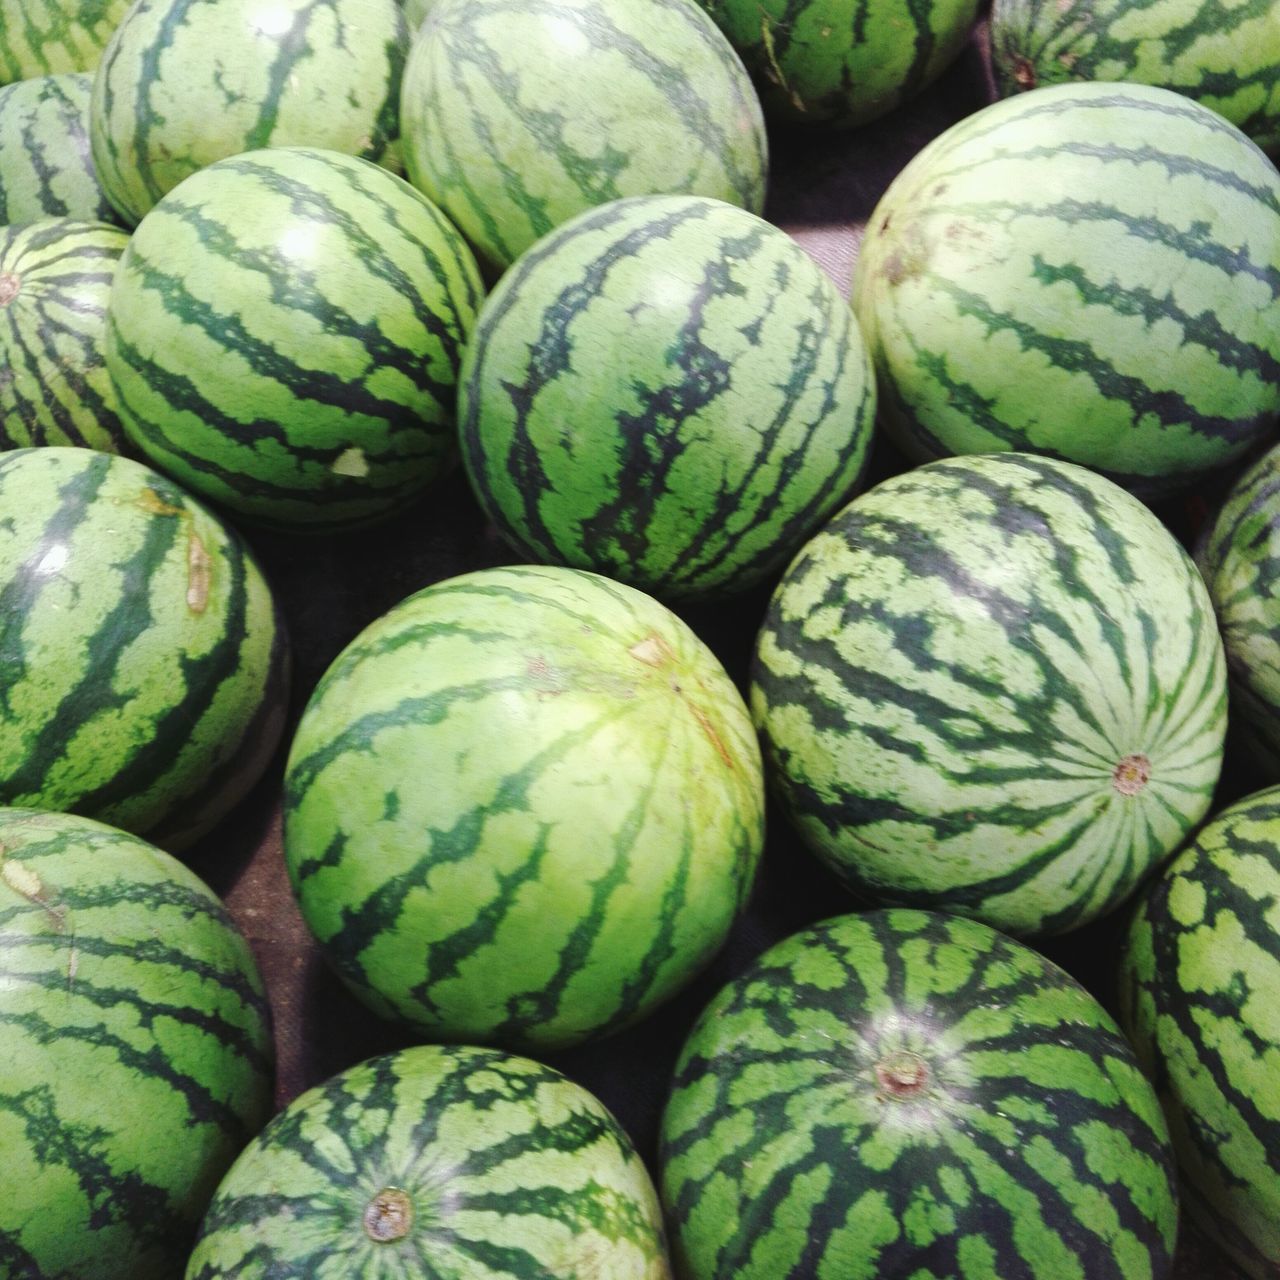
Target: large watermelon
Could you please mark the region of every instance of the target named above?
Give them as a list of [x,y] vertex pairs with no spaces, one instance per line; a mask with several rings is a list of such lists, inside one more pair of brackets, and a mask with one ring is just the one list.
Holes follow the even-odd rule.
[[856,321],[828,278],[789,236],[743,209],[699,196],[646,196],[617,201],[579,215],[526,252],[488,298],[464,360],[459,417],[464,461],[481,504],[513,545],[528,557],[591,569],[661,595],[703,594],[749,587],[783,564],[821,520],[847,498],[863,470],[874,420],[874,382]]
[[1280,787],[1245,797],[1206,824],[1142,899],[1129,934],[1123,964],[1121,1019],[1164,1104],[1186,1189],[1185,1202],[1198,1223],[1249,1275],[1265,1280],[1280,1274],[1280,914]]
[[1210,602],[1191,560],[1140,501],[1084,468],[1024,453],[943,460],[885,482],[855,500],[817,535],[788,569],[768,609],[757,644],[752,703],[771,775],[806,840],[851,886],[890,902],[970,914],[1013,933],[1054,933],[1076,927],[1117,905],[1207,811],[1220,770],[1226,719],[1226,682],[1222,648]]
[[975,922],[907,909],[830,919],[777,944],[719,993],[684,1045],[662,1123],[661,1183],[678,1275],[687,1280],[1152,1280],[1169,1274],[1177,1222],[1172,1154],[1160,1106],[1115,1024],[1083,987],[1038,954]]
[[411,1277],[473,1280],[668,1280],[661,1215],[649,1176],[623,1131],[595,1097],[547,1066],[491,1049],[429,1046],[408,1049],[354,1066],[298,1098],[244,1151],[217,1192],[186,1272],[187,1280],[406,1280]]
[[252,786],[268,761],[283,727],[287,665],[285,641],[266,582],[240,539],[171,482],[133,460],[83,449],[39,448],[0,454],[0,803],[83,812],[179,849],[207,830]]
[[102,223],[59,218],[0,228],[0,449],[67,444],[116,452],[124,443],[114,392],[105,362],[106,310],[114,275],[129,237],[123,231]]
[[1167,90],[1138,85],[1076,84],[1047,87],[998,103],[956,124],[916,156],[889,188],[872,216],[857,264],[854,301],[878,374],[883,423],[916,459],[1014,449],[1035,450],[1088,465],[1145,494],[1173,490],[1239,457],[1273,428],[1280,402],[1280,326],[1274,317],[1280,289],[1280,174],[1255,145],[1210,109]]
[[719,948],[750,890],[762,841],[763,800],[758,747],[744,704],[714,656],[685,624],[642,592],[565,567],[522,566],[478,571],[434,585],[403,602],[359,636],[323,677],[303,716],[291,750],[285,781],[284,850],[304,917],[342,979],[378,1013],[403,1018],[428,1039],[556,1046],[607,1033],[637,1019],[684,984]]
[[299,145],[333,149],[378,162],[387,159],[398,129],[397,112],[408,33],[398,0],[137,0],[111,40],[95,78],[90,120],[93,156],[108,197],[129,224],[136,223],[163,195],[190,174],[223,157],[265,147]]
[[258,524],[308,530],[337,528],[383,517],[409,501],[456,456],[454,423],[456,375],[482,293],[478,268],[461,237],[433,205],[401,179],[372,164],[336,152],[302,148],[272,148],[222,160],[188,179],[153,208],[131,239],[112,290],[106,356],[126,433],[152,462],[190,488]]
[[759,214],[764,198],[767,146],[760,106],[743,65],[725,38],[692,0],[434,0],[415,37],[405,75],[401,109],[405,167],[412,181],[442,207],[472,244],[485,267],[496,275],[549,230],[585,209],[624,196],[657,193],[690,193],[722,199]]
[[0,0],[0,84],[65,72],[91,71],[97,66],[104,49],[132,0]]
[[267,1004],[249,948],[214,895],[182,865],[142,841],[84,818],[5,808],[0,811],[0,1031],[4,1046],[0,1086],[0,1272],[9,1280],[171,1280],[178,1275],[207,1203],[228,1165],[270,1114],[271,1042]]

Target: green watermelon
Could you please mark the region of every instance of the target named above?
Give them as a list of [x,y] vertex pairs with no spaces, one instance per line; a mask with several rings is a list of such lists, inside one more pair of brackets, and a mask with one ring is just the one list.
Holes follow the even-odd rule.
[[856,322],[830,280],[789,236],[749,212],[702,196],[641,196],[587,210],[527,251],[486,301],[464,361],[459,414],[463,456],[480,504],[525,557],[588,568],[663,596],[744,589],[779,568],[821,521],[846,499],[862,473],[874,421],[874,382]]
[[423,589],[367,628],[332,665],[313,694],[292,743],[285,780],[283,852],[303,916],[342,980],[377,1013],[402,1019],[426,1039],[558,1047],[608,1033],[636,1020],[690,979],[720,947],[750,890],[763,838],[763,791],[757,742],[740,696],[711,652],[684,623],[649,596],[604,578],[567,568],[520,566],[473,572]]
[[1079,984],[1037,953],[975,922],[910,909],[828,919],[774,946],[720,992],[698,1020],[681,1053],[662,1123],[660,1177],[678,1275],[688,1280],[1152,1280],[1169,1274],[1177,1223],[1172,1153],[1160,1106],[1114,1022]]
[[286,642],[268,588],[256,564],[236,536],[168,480],[133,460],[83,449],[39,448],[0,453],[0,796],[2,804],[78,812],[126,828],[177,850],[204,833],[249,789],[263,770],[283,729],[287,676]]
[[68,217],[89,221],[116,221],[115,214],[97,178],[89,147],[88,115],[92,78],[88,73],[68,73],[25,80],[0,88],[0,225],[11,225],[52,217]]
[[90,71],[97,67],[104,48],[130,5],[131,0],[0,0],[0,85],[57,73]]
[[229,1164],[271,1113],[272,1054],[268,1008],[250,950],[216,897],[180,863],[134,837],[80,817],[0,808],[0,1020],[5,1065],[0,1075],[0,1273],[13,1280],[169,1280],[178,1275],[208,1201]]
[[0,449],[67,444],[116,452],[124,443],[114,392],[105,364],[106,310],[114,274],[129,237],[123,231],[105,224],[67,219],[47,220],[0,228]]
[[1280,787],[1245,797],[1209,821],[1143,897],[1129,933],[1122,966],[1121,1019],[1164,1104],[1186,1191],[1184,1201],[1197,1223],[1250,1275],[1262,1280],[1280,1273],[1280,913]]
[[225,159],[192,176],[162,199],[132,236],[112,291],[106,357],[126,433],[151,462],[193,490],[257,524],[286,529],[331,530],[384,517],[409,502],[456,457],[455,387],[461,352],[482,296],[478,269],[463,240],[433,205],[401,179],[365,161],[318,149],[274,148]]
[[398,131],[398,103],[409,32],[396,0],[137,0],[111,40],[95,78],[90,117],[92,151],[105,191],[130,226],[185,177],[223,157],[266,147],[300,145],[337,150],[377,162],[388,159]]
[[486,269],[496,275],[550,229],[586,209],[626,195],[685,193],[719,198],[759,214],[764,200],[767,145],[759,103],[738,55],[693,0],[434,0],[414,39],[404,80],[401,109],[405,167],[412,182],[440,205],[469,240]]
[[956,124],[917,155],[891,186],[874,211],[857,263],[853,301],[878,373],[882,422],[900,445],[918,461],[958,453],[1029,449],[1088,465],[1145,495],[1170,492],[1240,457],[1271,430],[1280,407],[1280,327],[1274,320],[1280,289],[1280,174],[1255,145],[1213,111],[1170,91],[1138,85],[1075,84],[1052,86],[1000,102]]
[[1275,0],[1081,0],[994,0],[990,24],[992,59],[1001,92],[1006,95],[1041,85],[1073,80],[1137,82],[1165,87],[1198,100],[1242,129],[1265,149],[1280,148],[1280,25]]
[[1193,564],[1174,538],[1136,498],[1084,468],[1031,455],[1011,453],[941,461],[886,481],[849,504],[807,546],[787,570],[769,606],[757,643],[751,700],[770,775],[807,843],[853,888],[890,903],[956,912],[1018,934],[1064,933],[1115,907],[1207,812],[1220,771],[1226,719],[1226,670],[1211,604]]
[[216,1193],[186,1272],[187,1280],[407,1280],[410,1276],[494,1280],[669,1280],[660,1210],[649,1176],[624,1132],[594,1096],[549,1067],[490,1048],[423,1046],[360,1063],[294,1100],[242,1154]]

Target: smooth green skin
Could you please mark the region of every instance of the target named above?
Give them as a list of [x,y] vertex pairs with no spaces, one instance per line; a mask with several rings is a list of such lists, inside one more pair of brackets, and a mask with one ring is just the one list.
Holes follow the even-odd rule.
[[677,1275],[683,1280],[1134,1280],[1168,1275],[1178,1221],[1172,1154],[1159,1104],[1114,1022],[1080,985],[1037,953],[975,922],[918,911],[895,910],[837,917],[802,931],[769,949],[710,1001],[681,1050],[661,1124],[660,1183]]
[[[265,769],[284,726],[287,674],[287,645],[267,584],[243,544],[229,529],[165,478],[133,460],[82,449],[40,448],[0,454],[0,669],[4,674],[4,700],[0,708],[0,802],[86,813],[179,850],[197,839],[244,796]],[[231,607],[244,620],[229,634]]]
[[0,227],[0,281],[10,280],[10,288],[0,291],[9,300],[0,304],[0,366],[9,376],[0,378],[0,448],[67,445],[118,452],[124,443],[115,396],[105,364],[106,311],[115,270],[129,238],[125,232],[102,223],[64,219]]
[[1275,280],[1280,270],[1280,175],[1254,144],[1208,109],[1166,90],[1138,85],[1053,85],[997,103],[955,125],[917,154],[885,193],[872,216],[855,271],[853,301],[878,374],[881,423],[914,459],[1014,449],[1031,450],[1085,464],[1146,495],[1171,492],[1240,457],[1271,430],[1280,404],[1280,328],[1274,320]]
[[534,559],[587,568],[665,597],[739,591],[775,572],[825,517],[850,496],[864,469],[874,421],[874,380],[855,320],[829,279],[789,236],[736,206],[691,196],[651,196],[616,202],[578,216],[527,252],[487,299],[462,365],[459,416],[463,458],[480,503],[517,550]]
[[760,105],[741,61],[707,16],[689,0],[435,0],[414,39],[402,86],[401,113],[405,169],[411,181],[440,205],[471,243],[487,272],[495,277],[536,240],[583,210],[622,196],[680,192],[721,199],[760,214],[765,192],[767,145]]
[[364,631],[332,666],[310,700],[289,753],[284,804],[284,855],[303,916],[339,975],[375,1012],[406,1021],[423,1038],[551,1049],[602,1035],[642,1016],[693,977],[722,944],[750,889],[763,840],[763,790],[757,741],[740,696],[714,656],[686,625],[650,597],[602,578],[565,568],[516,566],[452,578],[412,596]]
[[[493,1049],[427,1046],[410,1048],[350,1068],[297,1098],[246,1148],[218,1190],[186,1271],[187,1280],[402,1280],[406,1277],[464,1277],[468,1280],[587,1280],[669,1280],[660,1209],[645,1167],[618,1124],[592,1095],[549,1067]],[[410,1228],[398,1239],[374,1241],[363,1224],[370,1204],[388,1187],[410,1197]]]
[[1130,929],[1122,962],[1120,993],[1121,1020],[1164,1105],[1187,1192],[1184,1202],[1196,1221],[1248,1275],[1267,1280],[1280,1268],[1280,1176],[1275,1163],[1280,1123],[1280,787],[1249,795],[1214,817],[1153,884],[1140,903]]
[[878,118],[916,94],[938,77],[961,53],[978,12],[979,0],[941,0],[922,6],[903,0],[876,0],[853,7],[844,0],[698,0],[733,44],[761,88],[762,103],[770,118],[850,127]]
[[57,73],[91,71],[98,65],[104,49],[130,5],[131,0],[0,0],[0,85]]
[[95,78],[90,119],[92,151],[104,189],[126,223],[132,226],[185,177],[224,157],[265,147],[304,146],[331,149],[376,162],[397,163],[393,146],[398,131],[397,110],[409,32],[398,0],[137,0],[113,36]]
[[250,949],[208,887],[165,853],[131,836],[83,818],[0,808],[0,1020],[5,1046],[0,1085],[0,1268],[6,1276],[75,1280],[170,1280],[178,1274],[209,1198],[243,1144],[264,1124],[271,1110],[272,1046],[267,1004]]
[[993,63],[1000,90],[1005,96],[1040,85],[1076,80],[1137,82],[1165,87],[1198,100],[1232,122],[1268,151],[1280,149],[1280,29],[1275,0],[1161,0],[1140,4],[1118,0],[994,0],[989,28]]
[[413,499],[456,458],[455,389],[461,351],[483,294],[478,269],[464,241],[436,208],[403,180],[365,161],[317,148],[279,148],[228,158],[193,176],[163,199],[133,234],[112,290],[106,356],[126,434],[157,468],[251,523],[300,532],[326,532],[387,517]]

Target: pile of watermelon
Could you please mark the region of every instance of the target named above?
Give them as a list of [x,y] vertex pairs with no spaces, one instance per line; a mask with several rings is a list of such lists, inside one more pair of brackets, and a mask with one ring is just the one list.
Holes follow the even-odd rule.
[[1280,1274],[1280,170],[1280,30],[1274,1],[1002,0],[840,6],[829,0],[0,0],[0,1026],[0,1274],[24,1280],[186,1280],[443,1276],[483,1280],[1139,1279]]

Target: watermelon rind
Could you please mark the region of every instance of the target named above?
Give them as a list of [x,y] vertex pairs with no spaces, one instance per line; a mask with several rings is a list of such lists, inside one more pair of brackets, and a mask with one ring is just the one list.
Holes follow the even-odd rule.
[[95,69],[109,40],[131,4],[131,0],[0,0],[0,85],[60,73],[87,72]]

